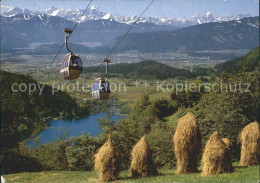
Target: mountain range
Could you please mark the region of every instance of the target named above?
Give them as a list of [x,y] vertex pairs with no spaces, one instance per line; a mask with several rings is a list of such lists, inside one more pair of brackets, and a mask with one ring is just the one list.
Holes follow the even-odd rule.
[[[259,17],[249,17],[245,18],[237,17],[238,20],[220,21],[224,19],[218,19],[220,22],[213,22],[217,20],[212,14],[208,13],[200,17],[205,17],[203,22],[201,18],[198,24],[187,27],[183,24],[179,27],[166,23],[153,22],[152,17],[145,17],[145,20],[138,22],[116,50],[122,52],[132,50],[137,50],[141,52],[158,52],[181,51],[187,52],[191,51],[210,50],[233,49],[253,49],[259,45]],[[11,52],[27,48],[31,45],[37,43],[45,45],[32,49],[38,53],[51,54],[53,50],[57,50],[58,45],[61,45],[64,41],[64,34],[62,30],[67,27],[74,27],[75,21],[72,16],[79,17],[82,10],[62,10],[52,7],[43,11],[47,14],[38,14],[44,12],[33,12],[28,9],[24,9],[14,8],[6,12],[2,12],[1,19],[1,52]],[[80,52],[90,51],[99,52],[107,52],[121,37],[129,28],[129,21],[119,21],[119,15],[114,16],[110,14],[102,12],[95,6],[90,8],[82,20],[87,20],[79,23],[77,28],[70,38],[70,41],[76,49],[82,47]],[[211,23],[202,23],[209,21]]]
[[[250,17],[251,15],[247,13],[242,13],[237,15],[229,16],[224,17],[215,15],[209,12],[205,12],[207,13],[202,13],[197,16],[177,18],[175,17],[143,17],[139,20],[142,22],[147,22],[159,25],[166,25],[180,27],[185,27],[200,24],[212,22],[226,21],[235,20],[239,20],[246,17]],[[58,16],[68,20],[76,22],[83,12],[83,9],[59,9],[53,6],[49,8],[41,11],[32,11],[28,9],[24,8],[23,9],[15,7],[8,10],[9,11],[2,12],[2,16],[11,17],[19,14],[28,15],[35,15],[44,14],[50,16]],[[118,15],[114,15],[108,12],[104,12],[100,10],[97,6],[93,6],[88,9],[83,17],[81,18],[80,23],[85,22],[89,20],[112,19],[118,22],[122,23],[131,24],[137,19],[137,15],[130,16]]]
[[[75,26],[75,22],[68,20],[58,16],[50,16],[45,14],[31,15],[19,14],[12,16],[7,17],[5,16],[1,16],[1,37],[2,51],[9,50],[15,48],[27,47],[33,43],[47,43],[54,42],[59,43],[64,42],[64,33],[62,32],[64,28],[71,28]],[[118,22],[112,19],[100,19],[98,20],[91,20],[78,24],[77,28],[70,38],[70,42],[74,43],[83,44],[89,42],[95,45],[96,43],[103,44],[108,42],[123,34],[128,30],[130,25],[123,23]],[[177,28],[173,26],[161,25],[157,25],[152,23],[146,22],[139,22],[130,32],[146,32],[166,30],[173,30]]]
[[[144,53],[173,52],[195,53],[196,51],[209,50],[217,51],[226,49],[233,50],[237,50],[244,49],[249,50],[259,46],[259,17],[250,17],[235,21],[231,21],[215,23],[210,23],[192,26],[171,31],[163,31],[139,33],[129,33],[117,48],[115,51],[120,53],[133,50]],[[121,37],[119,37],[102,46],[98,46],[93,48],[88,48],[81,45],[71,44],[71,48],[80,53],[96,52],[97,53],[108,53]],[[55,44],[45,44],[47,45],[42,45],[35,50],[35,54],[48,54],[55,51],[59,45]],[[67,51],[63,50],[64,54]]]
[[[221,22],[215,22],[192,26],[179,29],[171,31],[163,31],[140,33],[132,33],[128,35],[117,49],[117,51],[122,52],[130,50],[137,50],[141,52],[145,52],[149,53],[156,52],[167,52],[176,51],[187,52],[191,51],[212,50],[218,50],[229,49],[233,50],[246,49],[250,50],[255,48],[259,46],[259,17],[250,17],[248,18],[244,18],[240,20],[236,20]],[[120,38],[120,37],[113,41],[115,45]]]

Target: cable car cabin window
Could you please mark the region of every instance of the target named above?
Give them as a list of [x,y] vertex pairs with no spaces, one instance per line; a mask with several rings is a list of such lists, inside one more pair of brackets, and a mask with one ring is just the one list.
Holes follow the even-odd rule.
[[109,83],[106,81],[101,81],[101,85],[100,90],[102,92],[110,92]]
[[110,85],[108,81],[107,84],[107,89],[110,93]]
[[82,67],[81,59],[80,58],[76,58],[74,61],[73,66],[80,67]]
[[92,86],[92,91],[99,91],[99,82],[95,82]]
[[63,69],[68,67],[67,61],[68,63],[67,59],[68,61],[68,57],[66,56],[63,61],[62,64],[61,68]]
[[75,67],[81,68],[82,67],[82,63],[80,58],[76,56],[72,56],[70,60],[70,61],[69,65]]
[[66,60],[64,60],[62,64],[62,69],[66,68]]
[[101,92],[105,92],[105,84],[102,80],[100,87],[100,90]]

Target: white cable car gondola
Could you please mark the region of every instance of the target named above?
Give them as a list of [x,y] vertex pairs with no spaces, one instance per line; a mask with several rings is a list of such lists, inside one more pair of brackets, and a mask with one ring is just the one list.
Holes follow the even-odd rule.
[[[110,85],[108,81],[104,78],[100,77],[102,78],[96,78],[96,80],[92,86],[92,95],[95,100],[100,100],[109,99],[110,93],[111,93],[110,89]],[[108,74],[108,63],[109,63],[111,62],[107,59],[105,59],[104,62],[106,62],[106,74]]]
[[69,49],[67,44],[68,40],[68,38],[72,32],[72,31],[73,30],[65,28],[64,31],[66,33],[65,42],[66,49],[67,49],[69,53],[66,55],[61,65],[61,68],[60,73],[62,78],[64,79],[71,80],[76,79],[79,77],[83,70],[82,62],[79,56],[74,55],[74,53]]
[[96,78],[96,80],[94,84],[92,86],[92,95],[94,99],[99,100],[109,99],[110,93],[110,85],[108,81],[104,78]]

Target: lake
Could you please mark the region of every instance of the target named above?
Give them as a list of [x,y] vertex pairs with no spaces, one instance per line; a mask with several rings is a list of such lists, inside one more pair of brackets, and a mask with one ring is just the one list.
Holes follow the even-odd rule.
[[[62,119],[49,122],[49,128],[45,129],[36,136],[40,136],[39,144],[43,144],[49,142],[54,142],[55,138],[59,138],[64,132],[68,131],[68,137],[77,137],[82,135],[83,134],[88,134],[94,137],[95,137],[102,133],[102,131],[99,127],[99,120],[97,119],[103,119],[106,115],[106,113],[100,113],[96,114],[93,114],[81,119],[66,120],[62,120]],[[117,121],[121,118],[125,118],[125,116],[121,116],[117,113],[114,113],[110,120]],[[27,144],[31,144],[30,142]]]

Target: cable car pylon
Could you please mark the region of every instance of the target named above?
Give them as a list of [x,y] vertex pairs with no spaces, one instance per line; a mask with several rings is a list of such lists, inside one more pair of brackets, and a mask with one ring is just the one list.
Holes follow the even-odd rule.
[[106,58],[105,57],[104,61],[106,64],[106,76],[108,73],[108,64],[112,62],[110,61]]
[[[96,80],[92,86],[92,94],[93,98],[97,100],[101,99],[109,99],[110,91],[110,85],[106,78],[100,77],[102,78],[96,78]],[[152,0],[149,4],[145,9],[135,21],[129,28],[128,30],[121,38],[117,43],[111,50],[107,55],[103,62],[107,63],[106,64],[106,71],[105,75],[109,74],[108,73],[108,64],[111,63],[108,59],[109,56],[114,52],[116,48],[122,41],[127,35],[138,21],[139,21],[142,16],[149,8],[153,3],[156,0]]]

